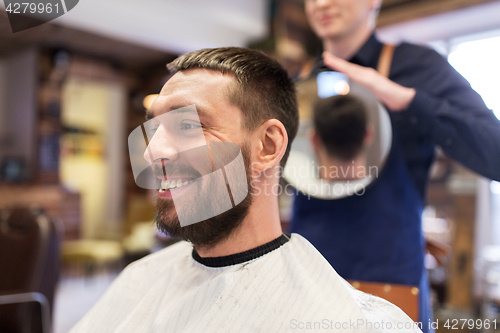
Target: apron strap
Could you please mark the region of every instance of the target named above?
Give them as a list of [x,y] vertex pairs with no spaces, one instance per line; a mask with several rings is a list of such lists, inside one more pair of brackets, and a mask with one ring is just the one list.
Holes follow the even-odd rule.
[[395,49],[395,46],[393,45],[388,44],[384,44],[380,54],[378,63],[377,70],[380,74],[386,77],[389,77],[392,61]]

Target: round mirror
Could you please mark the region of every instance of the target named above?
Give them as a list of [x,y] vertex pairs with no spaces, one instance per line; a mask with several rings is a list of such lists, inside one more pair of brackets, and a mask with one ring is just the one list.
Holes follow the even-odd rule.
[[[285,180],[296,189],[306,195],[321,199],[339,199],[355,194],[361,195],[369,184],[376,180],[384,167],[392,145],[392,128],[388,112],[370,91],[362,86],[348,81],[344,74],[336,72],[322,72],[315,76],[297,83],[297,93],[299,104],[300,123],[297,135],[292,145],[290,155],[283,174]],[[359,140],[357,148],[345,148],[357,146],[349,143],[354,140]],[[366,130],[360,133],[359,127]]]

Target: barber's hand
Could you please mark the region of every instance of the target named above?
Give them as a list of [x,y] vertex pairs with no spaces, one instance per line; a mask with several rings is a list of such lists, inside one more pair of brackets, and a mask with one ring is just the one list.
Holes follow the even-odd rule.
[[325,51],[323,55],[324,62],[326,66],[336,71],[346,74],[351,81],[361,84],[367,88],[391,111],[404,111],[408,108],[416,93],[415,89],[402,86],[390,80],[382,75],[373,68],[365,67],[351,63],[335,56],[330,53]]

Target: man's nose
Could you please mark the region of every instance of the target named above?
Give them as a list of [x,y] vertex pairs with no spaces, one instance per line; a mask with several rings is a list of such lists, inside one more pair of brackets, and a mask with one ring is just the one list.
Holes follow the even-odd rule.
[[315,4],[318,8],[322,7],[326,7],[332,4],[333,1],[331,0],[315,0]]
[[177,159],[179,153],[173,138],[161,125],[150,139],[144,155],[145,160],[151,165],[156,161],[162,159],[173,161]]

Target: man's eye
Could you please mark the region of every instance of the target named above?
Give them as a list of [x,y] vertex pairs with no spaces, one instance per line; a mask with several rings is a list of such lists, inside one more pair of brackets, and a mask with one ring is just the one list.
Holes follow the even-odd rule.
[[202,127],[200,123],[190,123],[184,122],[180,124],[180,129],[183,130],[190,130],[200,128]]

